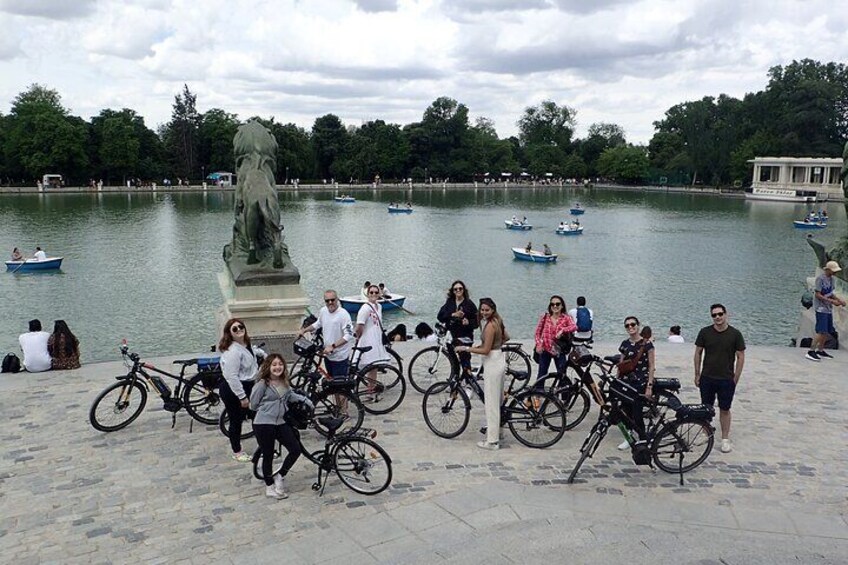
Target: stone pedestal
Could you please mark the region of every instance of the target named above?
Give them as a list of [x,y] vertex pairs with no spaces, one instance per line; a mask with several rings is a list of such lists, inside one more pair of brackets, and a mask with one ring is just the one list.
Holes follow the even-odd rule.
[[216,318],[220,336],[225,322],[231,318],[239,318],[246,324],[252,343],[258,345],[264,342],[266,351],[279,353],[289,360],[292,356],[291,344],[305,316],[308,300],[299,282],[268,284],[237,284],[228,269],[218,274],[218,281],[225,301],[217,313]]

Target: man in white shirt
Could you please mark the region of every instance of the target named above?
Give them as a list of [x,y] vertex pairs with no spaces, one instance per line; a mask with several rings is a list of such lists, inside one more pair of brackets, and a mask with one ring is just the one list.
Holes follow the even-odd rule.
[[681,328],[678,324],[670,327],[669,333],[667,341],[671,343],[685,343],[684,339],[681,334]]
[[585,341],[593,338],[593,311],[586,306],[586,298],[580,295],[577,299],[577,307],[573,308],[568,311],[569,316],[574,320],[578,327],[577,331],[574,332],[573,337],[575,339]]
[[34,254],[34,259],[40,261],[42,261],[47,260],[47,256],[45,252],[39,247],[36,247],[36,251]]
[[43,372],[51,369],[51,359],[47,345],[50,334],[42,330],[41,320],[35,319],[29,322],[29,332],[20,335],[19,340],[20,346],[23,353],[23,364],[28,372]]
[[333,378],[348,378],[349,359],[354,337],[353,326],[350,315],[345,309],[340,307],[338,296],[335,290],[328,290],[324,292],[325,306],[320,309],[316,322],[300,330],[298,338],[305,333],[321,329],[325,346],[324,353],[327,370]]

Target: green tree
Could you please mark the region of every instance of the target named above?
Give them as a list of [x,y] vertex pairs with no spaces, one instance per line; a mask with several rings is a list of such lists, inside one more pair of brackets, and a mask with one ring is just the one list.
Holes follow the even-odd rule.
[[[343,158],[347,143],[348,133],[339,117],[333,114],[327,114],[316,119],[312,128],[312,140],[315,156],[318,176],[327,179],[336,177],[335,162]],[[340,176],[339,180],[345,178]]]
[[625,145],[626,142],[624,129],[620,126],[616,124],[599,122],[589,126],[587,138],[579,141],[577,149],[586,169],[586,175],[595,176],[597,172],[597,161],[603,151],[609,148]]
[[235,172],[235,168],[233,148],[233,141],[240,123],[237,116],[218,108],[213,108],[203,114],[201,118],[198,130],[198,160],[201,168],[206,174],[217,171]]
[[587,165],[581,156],[576,153],[571,153],[566,158],[562,166],[561,174],[565,178],[573,178],[580,179],[586,177],[588,173],[588,169]]
[[170,123],[165,126],[163,140],[168,157],[174,172],[181,177],[196,177],[202,173],[197,163],[198,151],[198,132],[201,121],[201,117],[196,108],[196,95],[184,84],[183,91],[175,96]]
[[527,145],[537,144],[542,145],[554,145],[565,150],[569,149],[576,121],[576,111],[564,105],[560,106],[551,100],[545,100],[538,105],[525,108],[524,113],[517,123],[520,132],[519,136],[522,144]]
[[628,145],[606,149],[598,159],[598,170],[601,175],[612,178],[621,183],[632,184],[642,181],[649,173],[649,163],[646,147]]

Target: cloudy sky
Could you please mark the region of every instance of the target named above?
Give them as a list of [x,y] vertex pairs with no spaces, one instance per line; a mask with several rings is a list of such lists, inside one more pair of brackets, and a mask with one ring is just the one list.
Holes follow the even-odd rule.
[[679,102],[722,93],[736,96],[765,87],[767,68],[802,58],[844,62],[848,53],[848,9],[831,0],[202,0],[0,0],[0,112],[7,113],[14,97],[34,81],[58,90],[70,111],[87,119],[102,109],[129,107],[143,115],[151,128],[169,119],[173,97],[185,82],[197,95],[200,112],[217,106],[245,118],[256,114],[309,128],[317,116],[334,112],[350,125],[377,118],[404,124],[420,119],[425,108],[438,96],[450,96],[468,105],[472,118],[483,115],[493,120],[501,137],[513,134],[522,109],[548,98],[576,109],[579,136],[595,121],[622,124],[630,141],[646,142],[666,109]]

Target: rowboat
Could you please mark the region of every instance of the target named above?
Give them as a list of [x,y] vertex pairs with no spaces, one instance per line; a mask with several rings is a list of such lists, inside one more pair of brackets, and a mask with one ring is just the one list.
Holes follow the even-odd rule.
[[556,254],[546,255],[541,252],[532,250],[528,253],[525,249],[519,248],[511,248],[515,259],[540,263],[549,263],[556,262],[558,255]]
[[570,236],[582,235],[583,231],[583,226],[572,227],[567,225],[565,228],[560,228],[556,229],[555,233],[559,235]]
[[827,221],[810,221],[805,220],[801,221],[793,221],[794,228],[805,229],[823,229],[827,227]]
[[60,269],[63,257],[54,257],[41,260],[31,259],[27,259],[23,261],[5,261],[7,271],[24,273],[27,272],[41,271],[56,270]]
[[585,213],[585,209],[578,205],[577,206],[570,208],[570,211],[571,215],[581,215]]
[[505,220],[505,224],[507,229],[518,230],[531,230],[533,226],[531,224],[523,222],[516,220]]
[[353,197],[349,196],[336,196],[338,197],[334,197],[334,201],[340,203],[355,203],[356,201],[357,200]]
[[409,214],[413,212],[413,210],[411,207],[389,206],[388,207],[388,212],[391,213],[402,213]]
[[[351,314],[356,315],[359,311],[362,305],[366,304],[368,301],[360,295],[352,295],[339,298],[341,306]],[[388,298],[382,298],[377,301],[381,304],[383,311],[388,311],[398,309],[404,304],[406,297],[403,295],[390,293]]]

